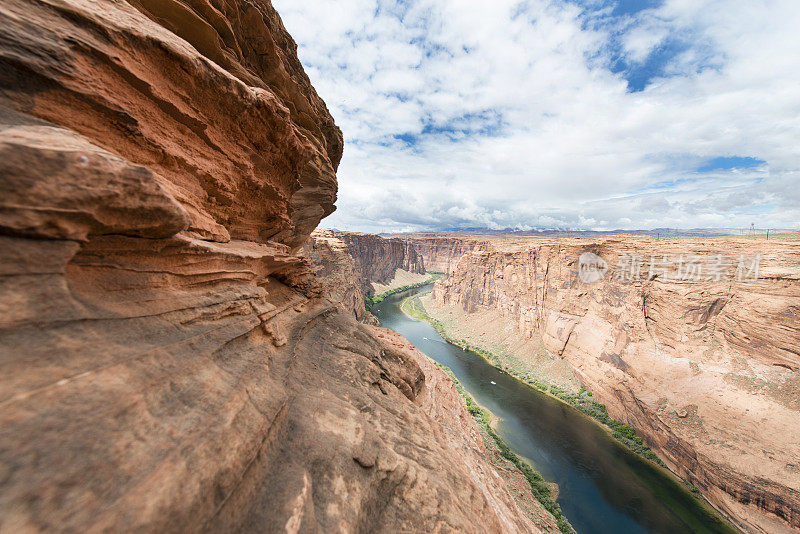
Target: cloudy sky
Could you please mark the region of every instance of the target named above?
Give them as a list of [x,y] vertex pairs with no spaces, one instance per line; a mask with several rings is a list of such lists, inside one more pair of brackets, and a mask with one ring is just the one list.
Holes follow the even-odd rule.
[[299,46],[299,58],[345,135],[345,152],[339,171],[338,211],[321,223],[324,227],[378,232],[475,227],[601,229],[671,227],[767,227],[800,228],[800,0],[272,0]]

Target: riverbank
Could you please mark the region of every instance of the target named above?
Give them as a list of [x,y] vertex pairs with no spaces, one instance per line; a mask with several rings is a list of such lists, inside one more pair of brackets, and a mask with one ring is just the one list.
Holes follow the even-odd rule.
[[518,457],[508,446],[496,432],[492,426],[492,413],[479,405],[463,387],[450,368],[438,362],[430,360],[438,367],[448,374],[453,381],[458,392],[464,401],[470,414],[482,432],[485,445],[490,452],[497,454],[514,468],[527,482],[533,495],[537,500],[555,519],[560,531],[565,534],[576,534],[575,530],[571,525],[553,496],[551,485],[545,481],[543,477],[527,463]]
[[[432,325],[443,338],[452,344],[465,350],[469,350],[479,355],[492,365],[513,376],[527,385],[555,398],[569,405],[588,416],[608,430],[615,439],[640,456],[656,464],[674,476],[663,461],[648,447],[643,442],[642,438],[638,436],[633,428],[609,416],[605,406],[592,398],[593,394],[582,387],[577,393],[573,393],[557,385],[548,383],[532,376],[520,367],[518,359],[510,361],[509,356],[505,354],[499,354],[473,344],[464,339],[454,339],[443,323],[429,314],[420,299],[420,295],[414,295],[404,300],[401,310],[410,317],[426,321]],[[688,488],[696,495],[700,495],[697,489],[687,484]]]
[[418,273],[409,271],[402,268],[398,268],[391,279],[384,283],[377,281],[371,281],[370,284],[373,294],[377,295],[389,292],[401,287],[408,286],[412,286],[421,283],[426,283],[433,273],[426,272]]
[[[430,293],[419,293],[405,298],[400,307],[401,311],[410,318],[425,321],[431,325],[445,341],[464,350],[468,350],[478,355],[489,364],[513,377],[529,387],[575,409],[592,420],[611,435],[614,439],[651,464],[665,475],[686,488],[687,492],[704,508],[715,515],[719,513],[703,496],[699,490],[673,473],[657,455],[643,443],[642,438],[636,435],[634,429],[609,416],[604,405],[592,399],[592,393],[581,387],[578,393],[571,393],[559,387],[531,377],[510,366],[503,358],[481,347],[475,346],[462,339],[458,340],[451,337],[442,323],[428,314],[419,297]],[[479,426],[486,427],[488,434],[497,441],[497,445],[506,454],[516,456],[495,432],[491,425],[490,412],[480,407],[457,382],[458,389]],[[546,499],[554,500],[550,496],[550,489],[539,474],[524,462],[518,460],[531,472],[529,482],[536,495],[546,495]],[[717,515],[720,525],[727,531],[733,532],[737,531],[730,523]],[[452,372],[447,367],[437,364],[452,376]],[[527,478],[529,473],[523,468],[519,469],[525,473]]]
[[371,297],[365,297],[365,310],[370,311],[377,304],[381,302],[390,296],[405,291],[425,286],[434,282],[443,276],[443,273],[433,272],[428,272],[431,276],[419,282],[404,285],[392,288],[382,293],[374,295]]
[[679,479],[654,463],[636,454],[613,437],[608,429],[553,395],[539,390],[489,362],[487,358],[444,339],[430,322],[409,315],[408,308],[413,301],[405,298],[424,292],[426,287],[391,297],[375,308],[376,315],[384,326],[401,333],[430,358],[450,368],[476,402],[493,414],[492,427],[512,451],[531,465],[546,479],[558,485],[558,503],[577,531],[592,534],[602,534],[609,531],[628,532],[632,534],[670,534],[674,532],[690,532],[706,534],[730,534],[735,532],[710,505],[696,498]]
[[[799,296],[797,248],[779,240],[768,245],[744,240],[645,240],[618,236],[611,238],[513,241],[493,240],[483,250],[463,255],[447,279],[436,283],[427,313],[443,321],[450,336],[491,350],[494,343],[522,358],[535,359],[537,349],[552,361],[565,363],[612,417],[630,426],[672,471],[699,489],[707,500],[747,531],[772,533],[800,529],[800,478],[796,477],[800,443],[794,438],[798,420],[797,313]],[[621,258],[679,258],[683,255],[711,258],[761,257],[758,280],[677,280],[671,276],[630,280],[616,261]],[[606,259],[610,271],[594,284],[582,283],[576,261],[587,251]],[[528,344],[515,351],[520,338]]]

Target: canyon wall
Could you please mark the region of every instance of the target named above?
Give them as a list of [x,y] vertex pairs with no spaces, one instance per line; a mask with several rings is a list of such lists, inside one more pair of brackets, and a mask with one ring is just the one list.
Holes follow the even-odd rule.
[[520,511],[499,476],[483,458],[475,427],[447,376],[387,332],[360,323],[341,304],[354,294],[331,300],[298,251],[320,219],[332,211],[343,137],[300,66],[294,44],[268,0],[137,0],[113,2],[82,0],[3,0],[0,11],[0,421],[0,531],[254,532],[540,531]]
[[412,246],[422,258],[428,271],[446,273],[452,272],[463,254],[473,250],[483,250],[487,245],[487,241],[473,238],[439,237],[423,234],[412,234],[401,238]]
[[[448,278],[436,283],[433,297],[438,306],[497,316],[528,338],[541,340],[550,355],[563,358],[612,416],[634,427],[666,463],[747,531],[771,533],[800,529],[800,374],[800,248],[790,242],[657,240],[628,238],[545,241],[494,240],[485,250],[466,253]],[[759,279],[738,281],[705,276],[699,281],[683,281],[644,267],[638,280],[628,272],[630,257],[658,261],[664,257],[749,258],[761,254]],[[606,259],[610,271],[598,281],[584,284],[579,277],[578,257],[586,251]]]
[[371,234],[348,232],[334,232],[335,237],[345,243],[362,281],[362,289],[365,295],[371,296],[375,293],[371,283],[387,284],[394,278],[398,269],[418,274],[423,274],[427,271],[424,261],[413,245],[404,240],[397,238],[385,238]]
[[350,254],[347,245],[333,231],[317,229],[313,232],[301,251],[301,255],[309,261],[315,277],[323,286],[326,297],[351,312],[357,320],[373,322],[374,317],[365,310],[365,298],[363,289],[369,282],[363,279],[363,275],[356,265],[354,259]]
[[399,239],[386,239],[376,235],[317,229],[311,235],[301,250],[301,255],[307,258],[317,279],[321,282],[327,297],[341,304],[359,320],[377,324],[376,319],[365,310],[365,296],[372,296],[387,284],[403,285],[398,280],[398,273],[405,271],[406,276],[420,275],[416,278],[426,279],[424,262],[413,247]]

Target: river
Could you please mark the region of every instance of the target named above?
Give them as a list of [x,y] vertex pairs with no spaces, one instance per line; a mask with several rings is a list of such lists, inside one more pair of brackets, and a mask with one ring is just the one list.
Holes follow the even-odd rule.
[[426,322],[409,318],[399,309],[403,299],[413,294],[429,290],[428,286],[390,296],[372,310],[383,326],[401,333],[423,352],[436,361],[449,367],[477,402],[492,412],[497,419],[496,431],[515,453],[529,462],[547,480],[559,484],[559,495],[557,501],[574,528],[581,534],[602,533],[624,534],[653,533],[673,534],[686,532],[707,533],[730,533],[737,532],[715,514],[709,505],[698,500],[683,485],[651,463],[641,458],[616,441],[598,424],[573,408],[532,388],[489,364],[477,354],[463,350],[444,341],[435,329]]

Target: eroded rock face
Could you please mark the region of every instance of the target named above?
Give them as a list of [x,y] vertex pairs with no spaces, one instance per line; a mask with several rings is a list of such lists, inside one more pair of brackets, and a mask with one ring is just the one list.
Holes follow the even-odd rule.
[[231,239],[270,240],[298,247],[323,216],[332,212],[336,189],[334,172],[342,153],[342,136],[302,70],[293,44],[269,2],[143,1],[113,4],[76,0],[32,3],[22,0],[8,0],[0,12],[4,38],[0,47],[0,86],[5,106],[56,125],[134,164],[148,168],[153,180],[180,202],[189,218],[188,231],[197,237],[224,242]]
[[[554,240],[550,241],[494,241],[486,251],[466,253],[448,278],[435,283],[434,297],[439,305],[457,307],[470,312],[495,313],[529,338],[540,337],[549,353],[568,362],[596,399],[607,405],[610,414],[636,428],[655,451],[673,468],[748,531],[773,533],[800,527],[800,477],[798,471],[800,420],[800,270],[800,250],[791,242],[718,241],[712,245],[687,240],[661,241],[642,239]],[[649,259],[651,255],[762,255],[760,280],[751,282],[714,281],[690,282],[649,278],[646,270],[641,281],[617,279],[614,263],[627,254]],[[578,277],[578,256],[587,251],[607,259],[612,269],[597,283],[585,284]]]
[[473,238],[439,237],[428,234],[412,235],[401,238],[413,246],[416,251],[423,259],[428,270],[433,272],[450,273],[456,268],[458,262],[465,253],[475,250],[482,250],[489,246],[486,241]]
[[402,269],[411,273],[422,274],[426,273],[426,265],[414,246],[405,240],[397,238],[385,238],[371,234],[348,232],[335,232],[335,236],[345,243],[349,253],[353,259],[361,280],[364,294],[370,296],[374,293],[373,282],[385,284],[391,281],[398,269]]
[[350,311],[357,320],[362,321],[373,318],[366,310],[364,295],[362,288],[369,282],[361,278],[362,274],[358,269],[353,258],[350,254],[347,245],[333,231],[316,229],[303,247],[302,253],[312,266],[316,279],[320,281],[324,287],[328,298],[339,303],[346,309]]
[[295,253],[322,217],[333,209],[342,136],[301,69],[292,42],[268,1],[95,2],[87,0],[4,1],[0,6],[0,436],[0,532],[70,531],[259,532],[535,531],[469,441],[469,417],[460,403],[450,403],[456,436],[440,426],[425,392],[432,373],[411,349],[358,322],[339,303],[326,298],[308,263]]
[[376,325],[379,321],[365,309],[365,297],[386,290],[382,283],[394,284],[398,287],[406,285],[407,281],[399,280],[398,273],[408,277],[419,274],[418,279],[427,280],[424,262],[413,246],[401,239],[391,238],[387,239],[376,235],[317,229],[311,235],[302,250],[302,255],[307,258],[317,279],[322,283],[327,297],[340,303],[360,321]]

